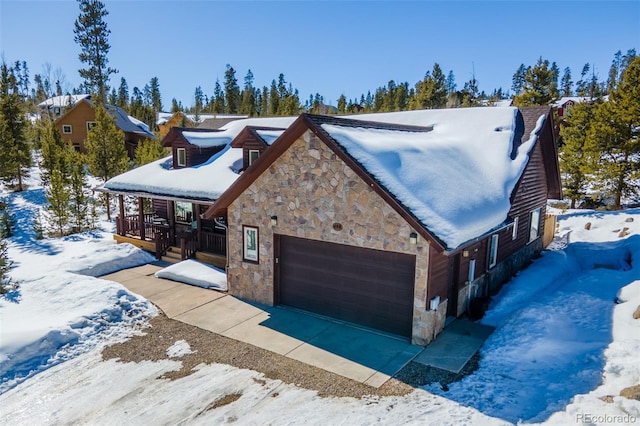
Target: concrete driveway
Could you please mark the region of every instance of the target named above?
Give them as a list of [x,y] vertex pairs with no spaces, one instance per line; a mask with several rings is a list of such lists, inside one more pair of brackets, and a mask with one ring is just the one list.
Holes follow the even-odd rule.
[[245,342],[378,388],[422,351],[422,347],[411,344],[406,340],[286,308],[265,306],[246,302],[224,293],[154,277],[154,273],[166,265],[157,263],[124,270],[101,277],[122,284],[131,291],[148,299],[161,309],[168,317],[234,339]]

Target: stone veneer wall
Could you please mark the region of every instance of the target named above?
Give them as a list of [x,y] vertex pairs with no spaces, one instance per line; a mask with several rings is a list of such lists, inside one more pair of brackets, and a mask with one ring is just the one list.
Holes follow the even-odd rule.
[[[270,305],[274,304],[274,289],[273,234],[278,234],[416,255],[412,342],[426,346],[443,328],[446,309],[446,301],[434,311],[427,310],[428,242],[419,237],[417,244],[410,244],[409,236],[413,229],[348,166],[312,132],[307,131],[248,188],[228,208],[229,236],[229,255],[228,282],[230,294]],[[259,227],[259,263],[244,262],[242,250],[242,225]],[[272,227],[270,220],[272,214],[278,217],[278,224]],[[333,223],[340,223],[344,228],[340,231],[333,230]]]

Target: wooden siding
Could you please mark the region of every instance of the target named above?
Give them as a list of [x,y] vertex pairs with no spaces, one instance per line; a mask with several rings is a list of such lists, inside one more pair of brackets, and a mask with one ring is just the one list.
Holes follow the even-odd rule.
[[[56,122],[56,126],[61,134],[63,140],[69,142],[80,149],[81,152],[86,152],[84,144],[87,137],[87,121],[95,121],[95,114],[94,110],[90,104],[84,101],[81,101],[65,115]],[[72,134],[67,134],[63,133],[63,125],[72,125]]]
[[257,137],[251,134],[243,141],[243,170],[249,166],[249,150],[258,150],[261,156],[266,148],[267,150],[267,145],[263,141]]

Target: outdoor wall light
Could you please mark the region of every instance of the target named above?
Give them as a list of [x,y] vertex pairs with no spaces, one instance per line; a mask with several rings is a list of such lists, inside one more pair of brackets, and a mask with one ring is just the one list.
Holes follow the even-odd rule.
[[467,250],[463,250],[462,254],[465,258],[469,257],[469,251]]
[[410,233],[410,240],[409,238],[410,244],[417,244],[417,234],[415,232],[411,232],[413,233]]
[[277,216],[274,215],[270,217],[271,225],[273,226],[277,226],[278,222],[278,220]]

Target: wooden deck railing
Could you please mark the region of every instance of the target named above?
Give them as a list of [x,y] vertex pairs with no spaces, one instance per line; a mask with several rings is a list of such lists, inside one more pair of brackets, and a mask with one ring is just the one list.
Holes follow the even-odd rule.
[[[119,215],[116,221],[117,233],[121,235],[127,235],[140,237],[141,235],[140,229],[141,229],[138,215],[128,215],[121,218]],[[154,240],[155,238],[153,219],[153,214],[144,214],[144,234],[146,240]]]
[[156,248],[155,249],[156,258],[159,259],[164,255],[165,255],[168,249],[171,245],[170,240],[171,230],[168,225],[162,225],[158,224],[153,226],[154,230],[154,236]]
[[183,261],[184,260],[189,259],[195,256],[195,254],[198,249],[198,245],[197,232],[189,232],[184,234],[180,238],[181,257]]
[[200,233],[199,250],[221,255],[226,255],[226,235],[209,232],[202,231]]

